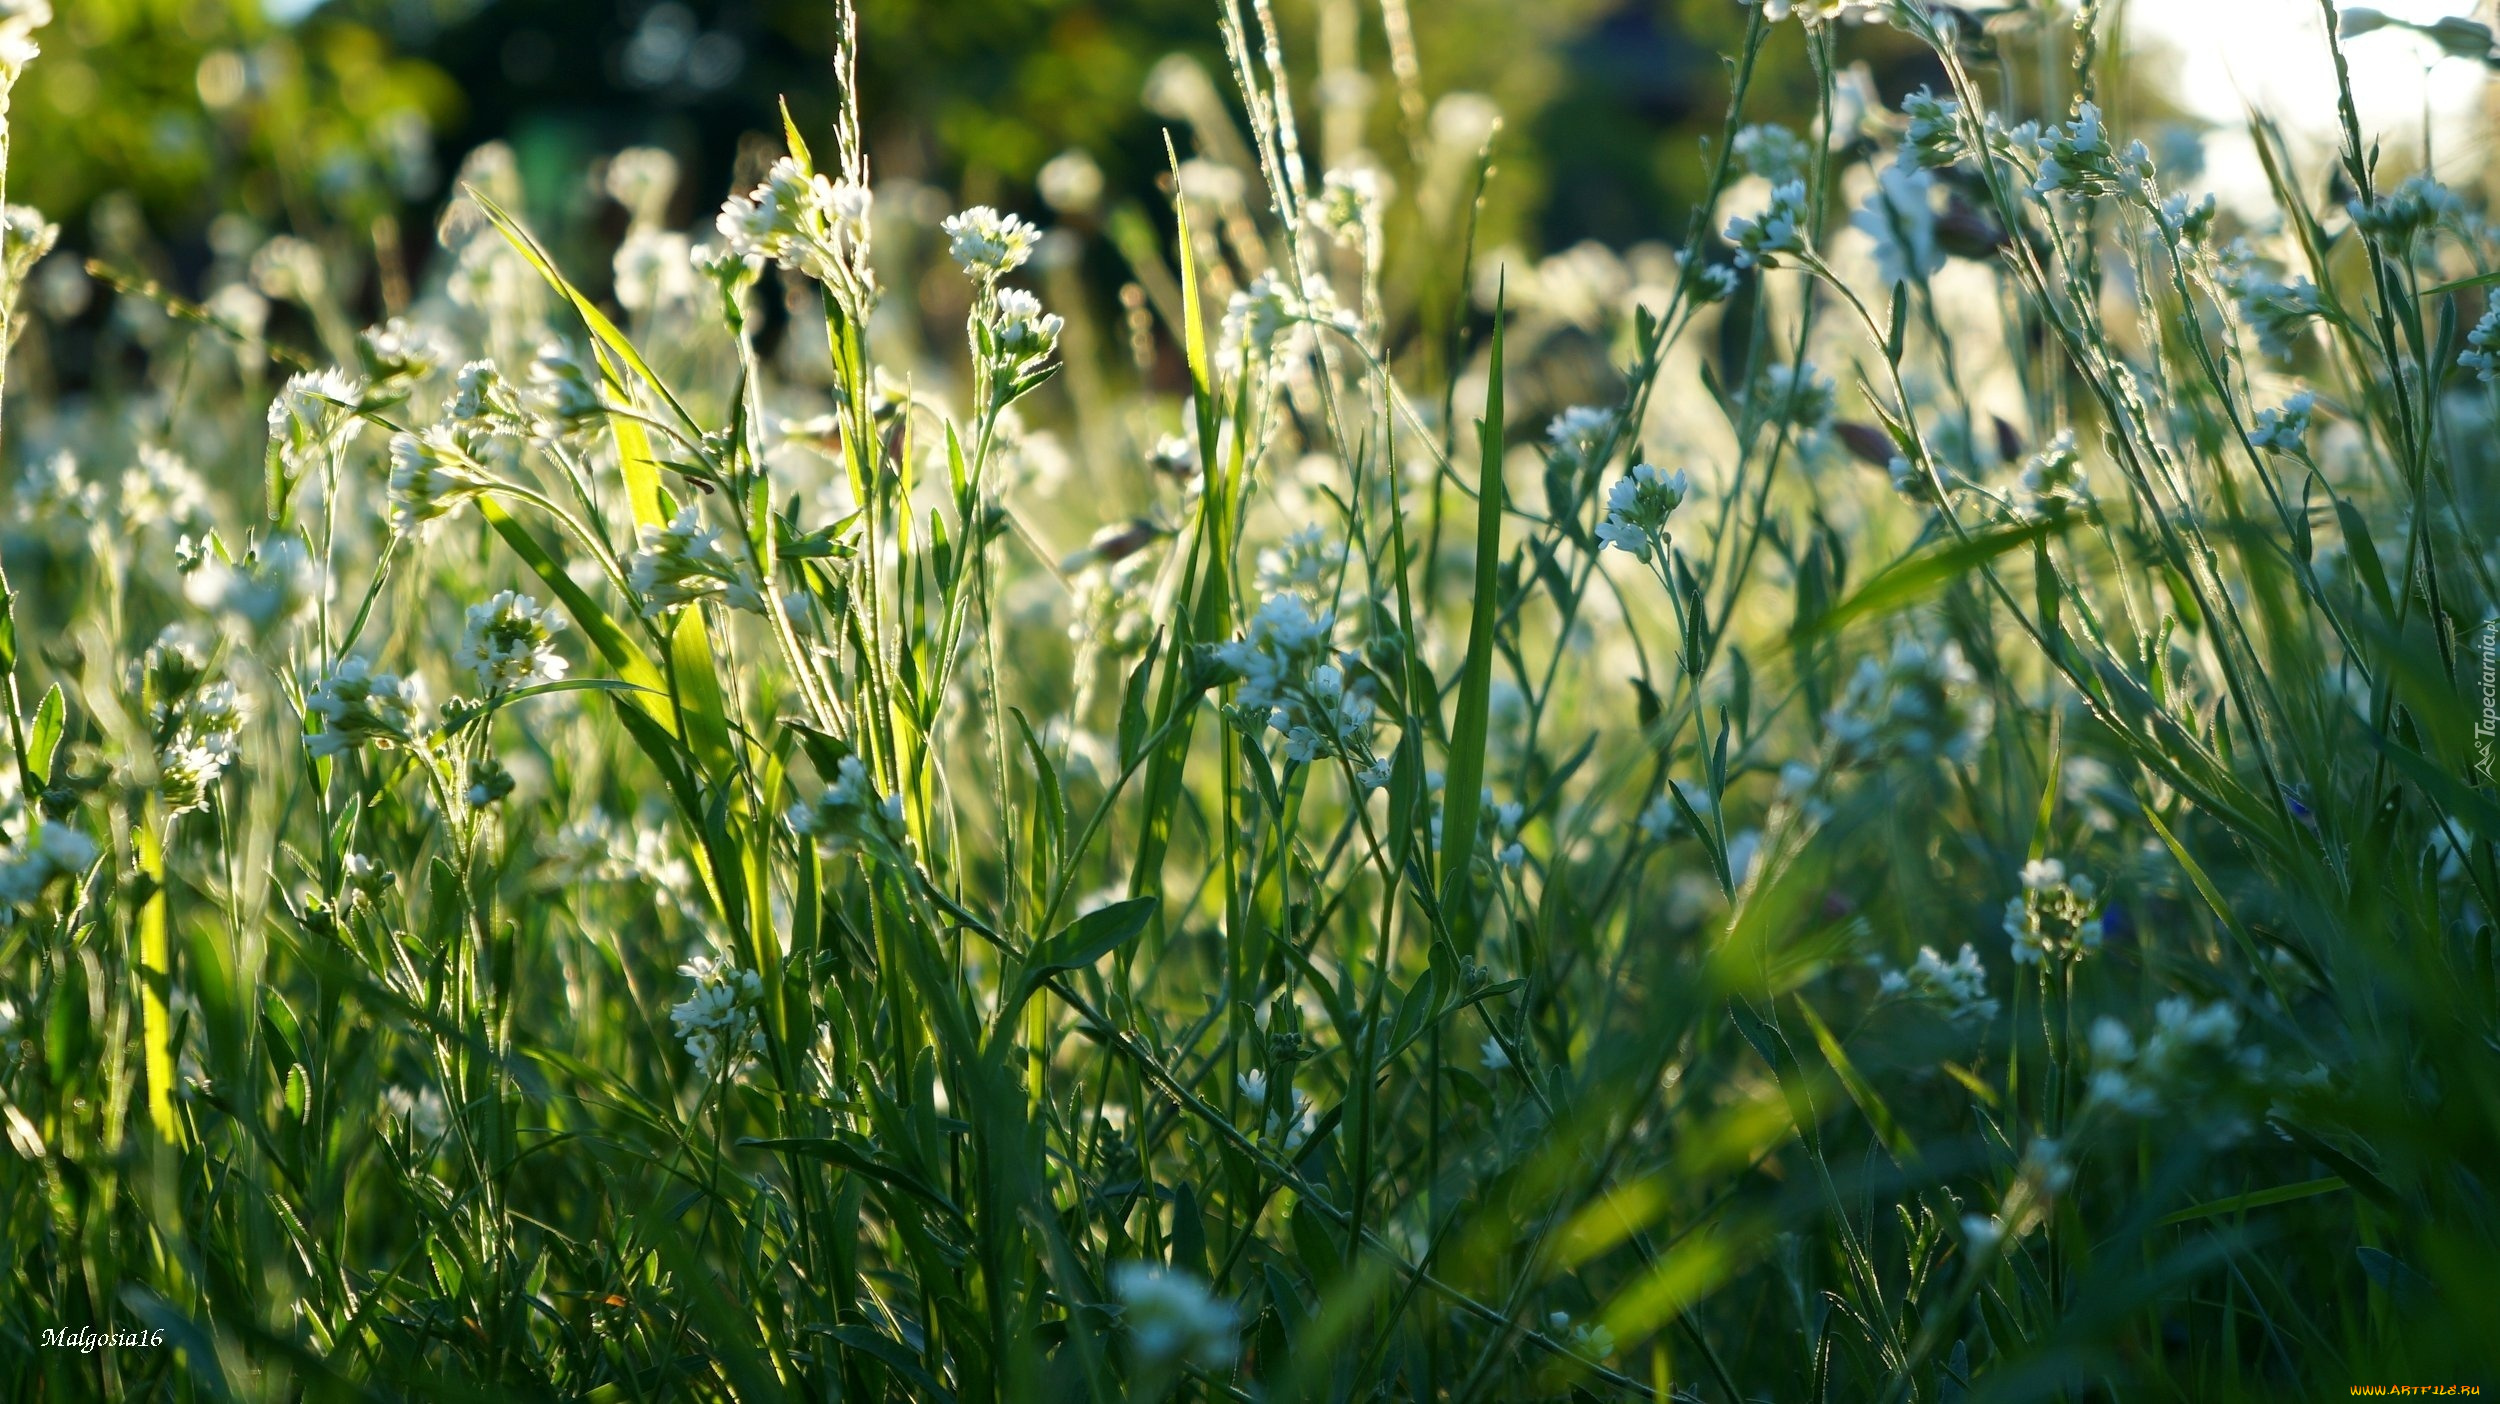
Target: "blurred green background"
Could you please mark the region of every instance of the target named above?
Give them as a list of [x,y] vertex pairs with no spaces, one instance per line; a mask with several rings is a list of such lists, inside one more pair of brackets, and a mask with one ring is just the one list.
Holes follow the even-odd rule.
[[[635,143],[667,147],[686,165],[675,214],[693,223],[727,190],[743,146],[776,139],[773,101],[783,93],[813,131],[830,116],[832,4],[815,0],[78,0],[63,6],[19,97],[12,195],[62,222],[69,249],[144,260],[172,288],[194,292],[221,257],[279,230],[370,247],[382,266],[422,279],[430,224],[466,151],[492,138],[512,144],[537,218],[600,217],[583,176],[600,155]],[[1718,119],[1728,78],[1719,58],[1746,21],[1734,0],[1428,0],[1411,6],[1425,96],[1484,93],[1506,119],[1484,241],[1556,249],[1587,237],[1617,245],[1682,234],[1702,173],[1700,138]],[[1162,135],[1190,94],[1154,76],[1170,55],[1192,58],[1230,102],[1217,26],[1223,0],[862,0],[864,102],[879,177],[907,176],[1037,214],[1036,173],[1060,151],[1084,150],[1102,170],[1109,196],[1145,193],[1162,167]],[[1408,135],[1388,70],[1379,0],[1278,0],[1277,14],[1305,83],[1298,106],[1350,113],[1367,145],[1393,153]],[[1811,90],[1793,34],[1774,53],[1761,114],[1802,113]],[[1321,66],[1368,72],[1376,81],[1315,93]],[[1887,71],[1876,41],[1877,85],[1893,97],[1925,75]]]

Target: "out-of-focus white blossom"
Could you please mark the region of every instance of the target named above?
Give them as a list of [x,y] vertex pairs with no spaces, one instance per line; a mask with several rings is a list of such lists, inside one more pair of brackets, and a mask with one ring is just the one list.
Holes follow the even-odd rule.
[[1879,275],[1887,287],[1897,283],[1924,283],[1943,267],[1944,257],[1936,241],[1935,177],[1914,163],[1903,161],[1887,166],[1878,177],[1876,187],[1852,217],[1852,225],[1873,239]]
[[2054,521],[2091,501],[2073,429],[2061,430],[2047,445],[2026,460],[2018,479],[2022,514],[2031,520]]
[[1734,259],[1738,267],[1779,268],[1781,258],[1799,256],[1808,252],[1806,189],[1804,181],[1793,179],[1774,186],[1768,207],[1757,216],[1732,218],[1723,235],[1735,248]]
[[1987,973],[1974,946],[1964,942],[1956,958],[1947,963],[1933,947],[1922,947],[1911,967],[1884,972],[1879,985],[1885,994],[1936,1005],[1956,1024],[1984,1024],[1992,1020],[2000,1007],[1998,1001],[1987,996]]
[[1143,1367],[1154,1369],[1184,1362],[1210,1371],[1231,1367],[1239,1352],[1239,1311],[1233,1303],[1214,1297],[1200,1278],[1183,1270],[1153,1263],[1134,1262],[1117,1265],[1111,1272],[1111,1288],[1120,1302],[1130,1345]]
[[834,779],[814,800],[793,806],[787,818],[795,832],[814,839],[824,848],[836,853],[860,849],[875,853],[898,852],[905,840],[903,804],[899,796],[879,796],[863,763],[854,755],[841,759]]
[[307,693],[304,706],[310,718],[320,721],[322,729],[307,738],[307,747],[315,757],[333,756],[370,744],[382,747],[407,744],[411,740],[420,700],[414,681],[389,672],[375,672],[366,658],[354,657],[342,661]]
[[1845,764],[1868,764],[1894,758],[1916,762],[1933,759],[1966,760],[1975,750],[1990,713],[1986,697],[1975,694],[1976,675],[1955,641],[1936,649],[1914,639],[1898,642],[1888,660],[1862,659],[1840,699],[1826,715],[1825,726],[1838,760]]
[[472,455],[469,438],[454,425],[435,425],[415,433],[403,431],[393,436],[390,445],[391,468],[388,486],[393,527],[402,532],[414,532],[452,513],[487,490],[493,480]]
[[2249,433],[2249,444],[2258,450],[2296,456],[2306,453],[2316,396],[2313,392],[2302,391],[2293,395],[2281,406],[2260,411]]

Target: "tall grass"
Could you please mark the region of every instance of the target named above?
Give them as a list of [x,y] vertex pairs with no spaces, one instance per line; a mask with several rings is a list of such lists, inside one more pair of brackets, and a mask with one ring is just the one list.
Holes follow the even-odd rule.
[[[2468,194],[2409,175],[2361,129],[2347,88],[2331,168],[2252,119],[2277,206],[2263,221],[2216,208],[2130,141],[2104,8],[1773,5],[1750,12],[1703,213],[1671,248],[1495,258],[1472,222],[1505,140],[1468,98],[1432,96],[1392,5],[1394,155],[1333,113],[1356,74],[1299,69],[1265,0],[1217,7],[1236,105],[1178,134],[1164,210],[1064,200],[1065,229],[973,208],[934,228],[868,167],[855,111],[743,178],[712,228],[672,231],[669,163],[630,151],[606,168],[632,225],[608,275],[579,282],[532,230],[507,155],[473,156],[417,303],[359,337],[338,247],[273,240],[243,286],[194,305],[123,268],[99,390],[7,401],[14,479],[0,1077],[0,1357],[27,1395],[46,1398],[2278,1400],[2372,1384],[2481,1384],[2500,1328],[2488,1167],[2500,1163],[2493,789],[2492,234]],[[1836,10],[1886,19],[1933,52],[1937,90],[1870,105]],[[1821,95],[1804,133],[1752,121],[1753,75],[1802,53]],[[1092,317],[1080,231],[1100,228],[1129,268],[1114,323]],[[324,344],[314,359],[234,314],[271,299]],[[17,359],[44,385],[55,327],[36,317]],[[91,1351],[41,1343],[86,1326],[138,1337]]]

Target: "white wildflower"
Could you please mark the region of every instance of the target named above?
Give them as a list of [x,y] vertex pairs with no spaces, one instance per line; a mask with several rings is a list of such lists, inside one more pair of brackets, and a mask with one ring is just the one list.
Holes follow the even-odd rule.
[[2056,520],[2091,501],[2073,429],[2060,430],[2040,451],[2026,460],[2018,479],[2022,514],[2032,520]]
[[815,839],[826,850],[837,853],[860,849],[878,853],[899,851],[905,842],[904,809],[900,796],[878,796],[864,764],[855,756],[846,756],[839,762],[834,780],[813,801],[793,805],[787,820],[798,834]]
[[526,594],[506,589],[483,603],[468,607],[462,636],[452,655],[453,665],[473,673],[482,692],[492,694],[537,683],[562,680],[570,665],[553,647],[553,635],[565,628],[565,619]]
[[637,548],[627,562],[628,583],[647,617],[657,617],[682,605],[717,596],[734,607],[761,611],[762,596],[743,569],[722,550],[719,530],[704,526],[694,505],[688,504],[666,525],[643,524],[638,531]]
[[486,491],[492,482],[482,465],[472,456],[469,436],[452,425],[436,425],[415,433],[403,431],[393,436],[390,443],[391,468],[388,485],[392,527],[401,532],[414,532],[450,514]]
[[1306,214],[1308,221],[1342,247],[1370,251],[1379,240],[1382,211],[1387,196],[1381,172],[1366,165],[1331,169],[1324,175],[1321,194],[1312,200]]
[[1903,139],[1903,152],[1922,167],[1932,169],[1954,165],[1964,153],[1960,124],[1961,106],[1957,100],[1938,97],[1924,87],[1906,96],[1901,107],[1907,123]]
[[1757,216],[1733,218],[1725,230],[1725,239],[1735,246],[1734,261],[1739,268],[1752,267],[1777,268],[1782,256],[1800,256],[1808,252],[1806,194],[1805,182],[1793,179],[1775,186],[1768,207]]
[[99,853],[98,845],[83,832],[62,822],[43,823],[25,838],[0,851],[0,900],[14,913],[31,909],[41,902],[56,881],[81,879],[96,863]]
[[2357,198],[2346,203],[2355,227],[2388,243],[2403,245],[2425,230],[2462,218],[2467,212],[2464,202],[2442,183],[2418,173],[2405,179],[2393,190],[2365,203]]
[[1688,478],[1682,468],[1667,473],[1648,463],[1638,464],[1611,486],[1606,502],[1607,517],[1595,530],[1602,549],[1610,548],[1623,551],[1647,562],[1654,552],[1663,555],[1671,536],[1665,529],[1668,518],[1688,495]]
[[1933,947],[1921,947],[1916,960],[1907,969],[1886,971],[1879,982],[1885,994],[1939,1006],[1949,1020],[1957,1024],[1984,1024],[1994,1019],[1999,1007],[1998,1001],[1987,996],[1987,973],[1974,946],[1964,942],[1957,957],[1948,963]]
[[2249,445],[2259,450],[2294,456],[2305,454],[2316,398],[2314,392],[2302,391],[2295,394],[2280,407],[2260,411],[2249,433]]
[[1819,432],[1829,425],[1837,408],[1837,390],[1833,381],[1821,375],[1815,363],[1809,360],[1794,365],[1774,363],[1766,368],[1756,390],[1764,425],[1789,425],[1800,437]]
[[2011,957],[2017,965],[2033,965],[2048,961],[2079,960],[2098,950],[2104,939],[2097,888],[2087,876],[2069,874],[2062,860],[2045,858],[2027,862],[2019,875],[2023,893],[2006,901],[2002,926],[2011,944]]
[[832,181],[787,155],[774,162],[765,180],[747,195],[733,195],[724,205],[716,221],[726,258],[765,260],[825,283],[860,311],[876,288],[869,262],[871,192],[862,184]]
[[1261,593],[1271,595],[1293,592],[1313,602],[1329,596],[1347,559],[1347,546],[1315,522],[1295,530],[1273,547],[1260,550],[1256,557],[1256,581]]
[[268,407],[267,421],[270,449],[291,474],[299,476],[325,464],[341,452],[359,424],[353,411],[362,403],[365,387],[360,380],[334,368],[293,375]]
[[1976,675],[1955,641],[1935,650],[1915,640],[1902,640],[1885,662],[1863,658],[1839,701],[1826,713],[1825,728],[1833,742],[1835,758],[1844,764],[1869,764],[1886,759],[1922,761],[1939,757],[1960,762],[1974,753],[1989,716],[1987,698],[1975,694]]
[[410,742],[420,701],[413,681],[388,672],[374,672],[368,659],[353,657],[342,661],[307,694],[304,707],[310,718],[321,722],[322,729],[307,738],[307,747],[315,757],[334,756],[369,743],[385,748]]
[[944,219],[940,230],[948,236],[950,255],[968,275],[989,283],[1028,262],[1040,240],[1040,230],[1014,214],[1002,214],[990,206],[976,206]]
[[1747,173],[1763,178],[1775,186],[1805,179],[1812,163],[1813,153],[1809,145],[1786,126],[1774,123],[1748,125],[1736,134],[1730,149],[1737,164]]
[[668,205],[679,182],[679,165],[673,153],[657,147],[632,147],[621,150],[608,159],[602,184],[606,193],[630,213],[636,230],[655,228],[665,220]]
[[763,1050],[763,1032],[757,1008],[763,998],[762,982],[757,973],[708,956],[696,956],[680,966],[678,972],[696,982],[691,995],[670,1009],[670,1022],[693,1060],[698,1077],[707,1082],[738,1077]]

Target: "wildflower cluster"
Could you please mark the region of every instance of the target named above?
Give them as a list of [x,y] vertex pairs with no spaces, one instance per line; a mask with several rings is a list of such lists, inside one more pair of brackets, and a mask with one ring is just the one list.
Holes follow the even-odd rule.
[[95,866],[100,849],[84,832],[63,822],[43,823],[0,850],[0,905],[4,905],[9,920],[37,908],[58,883],[80,881]]
[[1311,201],[1306,218],[1340,247],[1369,252],[1375,248],[1380,237],[1382,212],[1386,197],[1383,178],[1373,167],[1349,166],[1328,170],[1323,179],[1321,193]]
[[1807,195],[1805,183],[1797,178],[1775,185],[1768,207],[1757,216],[1733,218],[1725,229],[1725,239],[1734,246],[1734,261],[1739,268],[1753,267],[1778,268],[1783,257],[1798,258],[1809,253]]
[[2290,356],[2310,323],[2325,313],[2320,291],[2305,277],[2296,277],[2288,282],[2277,280],[2263,270],[2253,249],[2241,239],[2222,252],[2217,282],[2235,298],[2243,318],[2257,334],[2261,346],[2268,354],[2280,358]]
[[768,262],[823,283],[840,297],[855,316],[865,311],[877,288],[870,262],[872,194],[864,184],[832,181],[795,156],[785,156],[774,162],[762,183],[745,195],[734,195],[725,202],[715,222],[727,258]]
[[299,477],[334,462],[357,428],[356,413],[364,398],[365,383],[333,367],[292,376],[267,409],[269,451],[291,476]]
[[2057,192],[2084,197],[2122,193],[2144,200],[2151,194],[2152,158],[2142,142],[2132,142],[2124,152],[2114,152],[2098,106],[2088,101],[2079,104],[2073,122],[2049,128],[2040,138],[2041,156],[2033,192],[2042,196]]
[[2410,243],[2416,236],[2439,225],[2461,219],[2466,213],[2464,202],[2449,188],[2428,176],[2418,174],[2407,178],[2394,189],[2368,202],[2355,198],[2345,206],[2356,228],[2387,243],[2401,247]]
[[1922,946],[1914,962],[1907,968],[1884,970],[1878,983],[1883,994],[1936,1006],[1954,1024],[1983,1025],[1994,1019],[2000,1004],[1987,995],[1987,973],[1974,946],[1964,942],[1956,958],[1948,963],[1933,946]]
[[1837,408],[1837,389],[1833,381],[1821,375],[1814,361],[1808,360],[1795,365],[1775,364],[1766,367],[1756,387],[1754,398],[1759,405],[1760,423],[1769,426],[1782,426],[1802,437],[1820,432],[1829,426]]
[[1931,169],[1955,165],[1965,153],[1961,127],[1961,104],[1956,100],[1938,97],[1924,87],[1903,98],[1902,110],[1906,123],[1903,138],[1903,152],[1919,166]]
[[2465,338],[2467,349],[2459,355],[2458,363],[2461,368],[2475,371],[2480,382],[2488,384],[2500,378],[2500,304],[2496,304],[2478,319]]
[[1250,621],[1242,638],[1214,646],[1212,656],[1241,681],[1231,713],[1235,726],[1251,736],[1270,728],[1285,737],[1287,757],[1300,764],[1340,756],[1355,766],[1358,780],[1366,789],[1387,784],[1388,764],[1373,757],[1371,735],[1375,707],[1364,687],[1349,687],[1341,667],[1331,659],[1335,615],[1327,610],[1316,614],[1297,593],[1272,595]]
[[1299,1087],[1292,1087],[1287,1095],[1271,1099],[1272,1086],[1265,1070],[1255,1068],[1237,1076],[1236,1083],[1246,1103],[1263,1117],[1259,1124],[1262,1138],[1289,1156],[1299,1154],[1317,1128],[1317,1109],[1307,1092]]
[[321,729],[307,737],[307,747],[315,757],[335,756],[370,744],[383,749],[412,742],[421,700],[415,680],[387,672],[375,672],[365,657],[344,659],[309,691],[304,702],[307,718],[319,721]]
[[158,786],[169,816],[204,807],[217,781],[238,758],[238,738],[243,722],[242,702],[232,682],[208,677],[208,664],[193,645],[170,632],[150,648],[144,660],[143,692],[150,699],[150,720],[156,751]]
[[553,649],[553,636],[565,627],[564,619],[526,594],[506,589],[483,603],[468,607],[463,634],[451,657],[454,665],[473,674],[481,691],[490,695],[538,683],[559,681],[567,674],[568,662]]
[[732,607],[761,613],[764,597],[746,570],[722,549],[720,530],[703,525],[697,508],[689,503],[664,525],[643,524],[637,531],[637,548],[627,560],[627,582],[646,616],[657,618],[684,605],[716,597]]
[[1014,214],[1002,214],[990,206],[976,206],[945,219],[940,229],[948,238],[950,255],[967,274],[984,283],[991,283],[1027,263],[1039,242],[1039,230]]
[[1314,522],[1290,533],[1274,546],[1261,549],[1256,558],[1256,583],[1261,592],[1271,595],[1292,592],[1316,603],[1330,594],[1348,558],[1345,543]]
[[1680,468],[1669,474],[1648,463],[1638,464],[1611,486],[1606,502],[1607,517],[1595,530],[1602,547],[1623,551],[1645,561],[1664,554],[1670,538],[1666,528],[1667,520],[1688,494],[1687,474]]
[[697,1076],[707,1083],[738,1078],[763,1050],[763,1033],[758,1009],[764,991],[756,971],[744,969],[727,960],[698,955],[680,966],[678,972],[696,983],[690,996],[670,1009],[670,1021],[694,1063]]
[[2029,520],[2056,521],[2088,504],[2091,498],[2075,434],[2070,427],[2061,431],[2025,461],[2018,477],[2019,511]]
[[1751,125],[1739,131],[1730,149],[1738,165],[1749,174],[1768,180],[1775,186],[1805,179],[1812,162],[1811,147],[1786,126],[1767,123]]
[[1934,175],[1906,160],[1884,168],[1866,202],[1854,214],[1850,223],[1873,239],[1879,275],[1887,286],[1904,282],[1924,283],[1943,267],[1944,257],[1937,240]]
[[2167,997],[2156,1005],[2153,1029],[2140,1040],[2122,1021],[2104,1015],[2091,1028],[2089,1097],[2094,1104],[2140,1119],[2194,1112],[2209,1139],[2224,1142],[2246,1133],[2248,1121],[2229,1104],[2251,1099],[2262,1090],[2268,1062],[2263,1046],[2238,1044],[2242,1016],[2234,1006],[2222,1001],[2201,1004],[2185,995]]
[[905,843],[904,810],[900,796],[879,796],[864,764],[854,755],[840,760],[834,778],[814,800],[795,805],[787,816],[793,830],[832,852],[866,851],[884,856],[899,852]]
[[396,317],[360,333],[355,347],[366,381],[365,398],[373,405],[395,404],[405,400],[413,387],[448,359],[448,352],[442,341],[430,328]]
[[2020,874],[2021,894],[2007,900],[2001,925],[2011,944],[2011,956],[2016,964],[2033,965],[2081,960],[2101,948],[2104,931],[2097,888],[2087,875],[2070,875],[2062,859],[2044,858],[2027,862]]
[[1611,1329],[1600,1323],[1591,1322],[1575,1324],[1569,1312],[1556,1310],[1548,1315],[1547,1324],[1549,1334],[1564,1342],[1576,1356],[1593,1361],[1602,1361],[1615,1354],[1616,1342]]
[[389,488],[392,526],[401,532],[416,532],[450,515],[488,490],[494,479],[472,454],[476,440],[455,424],[441,424],[416,432],[402,431],[391,438]]
[[1001,409],[1048,379],[1063,324],[1061,316],[1045,312],[1037,297],[1021,289],[999,288],[988,290],[972,317],[973,347],[977,365],[985,372],[992,407]]
[[1907,638],[1896,644],[1888,660],[1862,659],[1842,695],[1824,718],[1836,761],[1844,765],[1877,763],[1890,758],[1916,762],[1938,759],[1965,761],[1975,749],[1989,719],[1985,696],[1972,696],[1977,677],[1956,641],[1935,648]]
[[2281,406],[2260,411],[2249,433],[2249,443],[2256,449],[2292,456],[2305,455],[2316,397],[2313,392],[2303,391],[2294,394]]
[[319,571],[302,539],[292,533],[272,536],[254,544],[241,560],[230,560],[220,553],[202,560],[186,580],[185,593],[192,602],[205,609],[221,611],[235,618],[252,634],[264,634],[302,616],[316,602],[321,584]]

